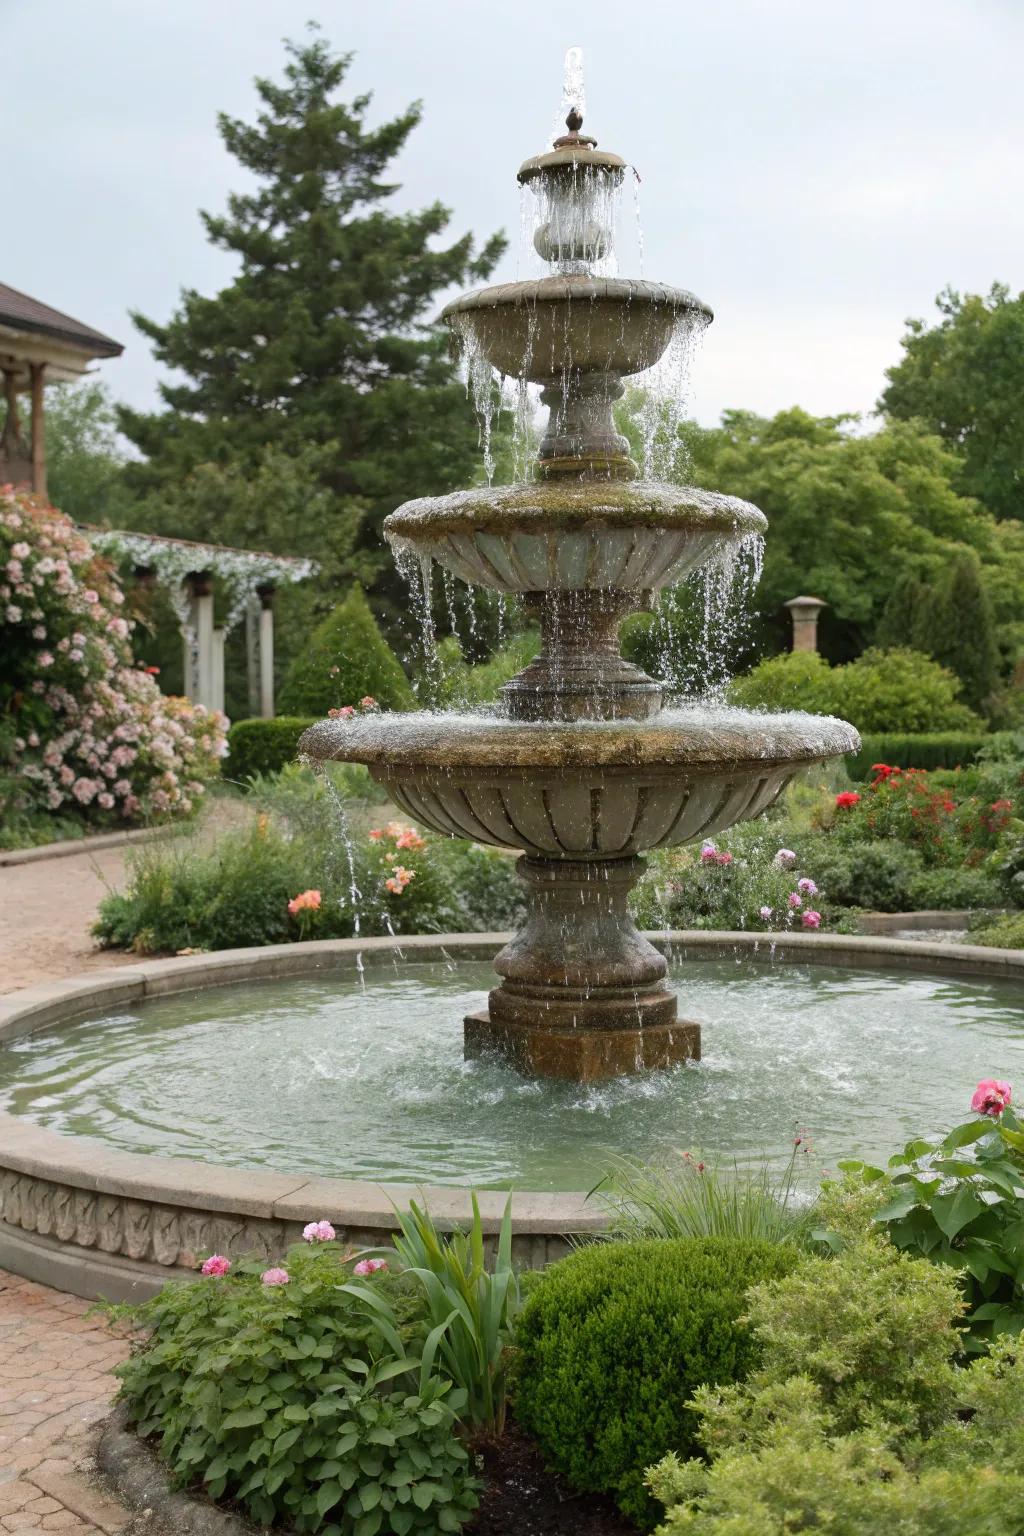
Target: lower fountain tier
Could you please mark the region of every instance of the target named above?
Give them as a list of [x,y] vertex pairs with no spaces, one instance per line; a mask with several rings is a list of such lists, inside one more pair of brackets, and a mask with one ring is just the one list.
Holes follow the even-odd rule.
[[347,761],[364,763],[403,811],[437,832],[553,859],[622,859],[650,849],[683,844],[763,813],[801,769],[858,750],[860,738],[851,726],[834,718],[801,714],[765,715],[735,710],[696,707],[663,711],[650,721],[520,722],[493,715],[387,714],[321,721],[303,733],[299,755],[312,762]]
[[385,520],[385,533],[397,552],[410,551],[420,560],[432,559],[469,584],[511,593],[565,592],[602,589],[644,592],[675,584],[745,537],[762,534],[768,524],[760,510],[744,500],[704,489],[638,481],[564,480],[497,488],[485,487],[407,502]]

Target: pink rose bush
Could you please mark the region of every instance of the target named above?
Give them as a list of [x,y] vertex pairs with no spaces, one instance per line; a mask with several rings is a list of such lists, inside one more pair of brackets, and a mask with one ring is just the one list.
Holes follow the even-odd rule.
[[698,928],[778,932],[795,930],[815,931],[826,922],[823,913],[810,902],[819,895],[818,882],[801,868],[801,860],[796,850],[775,847],[764,837],[755,840],[739,835],[729,850],[708,838],[696,849],[675,849],[652,858],[650,872],[637,889],[631,904],[639,926],[649,928]]
[[306,1243],[327,1242],[335,1240],[336,1232],[333,1226],[329,1221],[322,1219],[305,1225],[302,1235]]
[[163,695],[149,670],[134,663],[130,643],[133,625],[123,614],[124,597],[113,569],[64,515],[24,492],[0,487],[0,609],[4,614],[4,643],[0,665],[0,755],[14,784],[13,809],[26,813],[52,811],[110,825],[188,815],[226,752],[226,719],[186,700]]
[[370,1258],[357,1262],[353,1269],[353,1275],[363,1278],[382,1272],[386,1272],[389,1268],[388,1261],[378,1258]]
[[287,1270],[279,1267],[270,1267],[261,1274],[261,1283],[265,1286],[278,1286],[288,1284],[290,1279]]
[[201,1268],[202,1276],[220,1278],[226,1276],[230,1271],[232,1266],[230,1259],[223,1255],[215,1254],[206,1259]]

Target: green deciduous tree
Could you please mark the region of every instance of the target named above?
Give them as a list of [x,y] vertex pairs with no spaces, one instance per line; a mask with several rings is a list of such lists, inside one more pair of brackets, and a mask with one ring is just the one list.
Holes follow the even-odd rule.
[[[302,550],[325,558],[332,582],[344,570],[386,591],[396,579],[379,531],[384,514],[409,495],[443,491],[472,476],[477,454],[476,429],[433,316],[441,293],[452,285],[487,275],[504,246],[503,236],[492,237],[478,254],[471,235],[440,245],[451,215],[439,202],[409,214],[389,211],[388,200],[397,189],[387,171],[421,117],[418,104],[381,126],[367,126],[370,95],[338,98],[352,55],[335,55],[317,35],[302,44],[289,44],[283,83],[257,79],[261,109],[254,124],[221,114],[218,125],[225,145],[248,175],[252,189],[231,195],[224,215],[202,214],[209,240],[238,260],[237,276],[212,298],[187,289],[175,314],[165,325],[136,313],[135,322],[176,378],[160,387],[166,410],[150,413],[122,409],[121,427],[147,458],[129,471],[134,487],[152,498],[139,521],[159,532],[178,533],[177,490],[183,478],[210,464],[240,475],[268,474],[296,455],[327,502],[304,524],[313,544],[318,527],[323,547]],[[248,503],[243,542],[293,552],[299,532],[274,495]],[[212,508],[202,536],[240,538],[243,530]]]
[[887,371],[888,384],[879,405],[891,418],[918,419],[953,446],[960,460],[960,485],[967,494],[977,497],[999,518],[1024,519],[1024,292],[1014,296],[1006,285],[995,283],[986,296],[945,289],[936,300],[941,319],[931,327],[921,319],[908,320],[901,360]]
[[56,385],[45,392],[46,449],[48,492],[51,502],[76,522],[116,525],[127,513],[130,500],[124,477],[125,454],[117,436],[117,413],[106,386],[93,379],[77,385]]

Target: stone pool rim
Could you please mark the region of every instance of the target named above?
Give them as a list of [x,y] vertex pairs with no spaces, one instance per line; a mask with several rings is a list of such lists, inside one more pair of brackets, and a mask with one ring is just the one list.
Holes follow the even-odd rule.
[[[90,1299],[143,1299],[169,1280],[194,1274],[195,1255],[202,1251],[265,1252],[269,1260],[298,1238],[305,1221],[328,1216],[346,1240],[361,1247],[386,1243],[397,1226],[392,1205],[423,1197],[442,1226],[452,1226],[470,1217],[470,1190],[464,1187],[387,1184],[216,1165],[121,1151],[97,1140],[54,1133],[18,1116],[0,1112],[0,1268]],[[412,962],[445,959],[490,959],[508,935],[492,933],[317,941],[230,950],[144,962],[29,987],[0,997],[0,1045],[103,1009],[205,988],[347,970],[357,958],[399,954]],[[765,962],[884,969],[1024,982],[1024,951],[862,936],[669,930],[648,936],[681,961],[745,956]],[[603,1216],[580,1192],[516,1191],[513,1198],[516,1259],[535,1268],[565,1253],[572,1239],[600,1231]],[[478,1194],[486,1231],[496,1233],[507,1196],[497,1190]]]

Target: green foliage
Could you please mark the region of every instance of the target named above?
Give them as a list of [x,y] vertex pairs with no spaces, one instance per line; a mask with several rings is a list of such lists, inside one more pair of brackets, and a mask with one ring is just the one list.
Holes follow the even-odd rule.
[[[259,111],[254,123],[220,115],[220,137],[241,168],[244,189],[230,196],[226,213],[202,215],[208,239],[231,258],[234,275],[212,298],[187,289],[177,312],[164,324],[135,314],[135,322],[173,378],[160,387],[166,409],[152,413],[122,409],[120,427],[146,458],[127,469],[132,485],[146,496],[146,523],[156,532],[181,533],[172,488],[204,466],[219,466],[239,477],[264,474],[268,491],[290,456],[303,461],[301,478],[327,497],[325,510],[298,514],[296,526],[310,553],[324,560],[323,592],[355,577],[389,592],[397,607],[405,597],[380,535],[383,516],[410,496],[443,492],[471,478],[478,456],[476,429],[441,330],[434,322],[440,294],[489,274],[505,244],[496,236],[477,254],[470,235],[442,244],[451,214],[438,202],[418,211],[396,212],[387,203],[399,189],[389,173],[421,117],[418,105],[375,127],[368,126],[369,93],[344,102],[340,95],[351,60],[317,36],[288,46],[283,80],[257,79]],[[286,510],[271,493],[251,502],[245,545],[290,552],[292,532]],[[216,514],[203,536],[221,537]]]
[[828,1439],[822,1420],[812,1413],[779,1431],[770,1444],[752,1451],[741,1448],[725,1452],[709,1466],[693,1460],[682,1464],[671,1454],[649,1473],[650,1490],[668,1510],[655,1536],[789,1536],[799,1532],[830,1531],[839,1536],[873,1536],[899,1532],[901,1536],[1019,1536],[1019,1508],[1024,1497],[1024,1478],[988,1467],[934,1468],[916,1476],[887,1448],[884,1432],[870,1431]]
[[910,320],[903,341],[904,357],[887,372],[888,384],[879,404],[892,418],[920,422],[948,442],[959,463],[958,482],[968,495],[977,496],[998,518],[1021,518],[1020,465],[1024,457],[1024,374],[1020,360],[1024,355],[1024,293],[1013,296],[1007,286],[995,282],[987,295],[963,294],[947,287],[935,301],[941,317],[932,327],[920,319]]
[[703,1154],[685,1151],[663,1166],[653,1166],[621,1158],[591,1194],[598,1194],[608,1216],[607,1235],[624,1240],[692,1238],[712,1238],[802,1245],[808,1242],[815,1215],[813,1207],[795,1198],[796,1161],[810,1156],[813,1145],[804,1132],[795,1138],[793,1151],[784,1173],[777,1175],[767,1166],[725,1168]]
[[945,1138],[916,1138],[890,1159],[886,1171],[852,1159],[839,1165],[849,1174],[866,1182],[891,1181],[891,1198],[874,1216],[898,1248],[933,1260],[947,1273],[958,1273],[967,1302],[968,1350],[983,1350],[991,1339],[1005,1333],[1018,1335],[1024,1327],[1024,1128],[1009,1107],[995,1121],[982,1114],[956,1127]]
[[822,838],[815,849],[815,869],[829,900],[839,906],[856,907],[879,912],[896,912],[912,910],[911,890],[924,868],[920,852],[897,842],[865,840],[843,846],[828,838]]
[[[359,786],[350,771],[331,775],[328,785],[298,766],[270,780],[254,780],[244,804],[251,815],[219,834],[213,846],[198,832],[131,850],[127,888],[102,899],[95,931],[103,944],[149,953],[194,948],[211,950],[305,939],[353,936],[357,909],[363,934],[501,930],[510,925],[520,909],[521,897],[513,861],[496,850],[441,838],[422,838],[405,824],[390,821],[375,840],[365,830],[366,810],[355,797]],[[289,915],[288,902],[308,889],[321,893],[317,909]],[[397,864],[413,876],[399,891],[387,888]]]
[[447,1373],[464,1394],[463,1420],[470,1425],[501,1434],[505,1418],[510,1331],[520,1305],[519,1281],[512,1266],[511,1249],[512,1235],[511,1196],[507,1202],[500,1227],[494,1269],[487,1268],[483,1228],[475,1192],[472,1197],[472,1222],[469,1234],[457,1230],[449,1236],[442,1236],[428,1210],[411,1201],[408,1213],[397,1211],[402,1234],[392,1240],[406,1274],[414,1276],[423,1288],[429,1320],[435,1326],[445,1325],[440,1340],[440,1358]]
[[540,636],[537,629],[529,629],[514,636],[484,661],[471,666],[467,664],[458,641],[453,635],[439,642],[437,675],[423,678],[423,690],[432,706],[444,708],[468,708],[493,702],[497,699],[500,688],[532,661],[539,650]]
[[1019,912],[989,920],[972,929],[969,942],[987,947],[1014,949],[1024,949],[1024,913]]
[[261,1284],[262,1261],[237,1264],[230,1274],[169,1286],[134,1315],[148,1336],[119,1371],[122,1399],[141,1436],[154,1438],[180,1484],[202,1483],[212,1499],[236,1501],[260,1526],[277,1522],[292,1530],[330,1536],[457,1532],[476,1506],[476,1484],[455,1427],[463,1396],[434,1368],[439,1335],[417,1324],[407,1298],[378,1276],[369,1286],[354,1284],[333,1243],[290,1248],[285,1260],[285,1283]]
[[890,1188],[884,1178],[851,1186],[849,1178],[839,1200],[833,1185],[821,1203],[838,1211],[849,1206],[852,1189],[860,1188],[859,1220],[846,1224],[836,1258],[815,1260],[750,1294],[750,1319],[762,1362],[742,1386],[701,1387],[691,1403],[700,1420],[697,1438],[710,1459],[682,1461],[673,1451],[648,1472],[648,1486],[668,1512],[656,1536],[784,1536],[788,1533],[825,1530],[856,1536],[898,1531],[913,1536],[1017,1536],[1024,1499],[1024,1355],[1018,1338],[996,1341],[990,1357],[956,1369],[960,1305],[953,1271],[902,1255],[884,1239],[863,1236],[861,1220]]
[[983,581],[980,562],[974,550],[960,550],[930,583],[914,573],[895,586],[875,635],[878,647],[906,647],[932,657],[960,679],[966,703],[983,712],[993,703],[1000,683],[1000,663],[990,599]]
[[1024,533],[1019,524],[1002,525],[960,491],[961,462],[955,449],[913,422],[889,420],[880,431],[868,432],[852,417],[815,418],[796,408],[767,419],[745,411],[727,411],[717,429],[684,424],[677,477],[750,499],[766,513],[770,527],[763,576],[753,602],[761,622],[761,648],[778,651],[788,644],[790,625],[782,603],[807,591],[827,601],[820,625],[821,645],[830,662],[845,662],[876,641],[876,630],[895,583],[912,572],[931,582],[964,548],[976,552],[1008,660],[1024,652]]
[[693,1443],[692,1419],[685,1406],[695,1387],[705,1381],[727,1382],[747,1374],[758,1353],[742,1317],[745,1293],[754,1282],[786,1273],[796,1261],[793,1249],[782,1245],[708,1238],[604,1244],[584,1248],[549,1268],[529,1296],[520,1318],[516,1405],[517,1421],[536,1437],[548,1462],[578,1488],[611,1493],[628,1517],[649,1525],[654,1509],[643,1488],[642,1469],[670,1444],[685,1449]]
[[228,733],[228,756],[223,765],[224,776],[239,781],[249,780],[257,775],[273,774],[295,763],[299,736],[316,721],[314,716],[283,716],[270,719],[255,718],[239,721],[231,726]]
[[943,768],[951,769],[974,762],[993,738],[984,735],[947,732],[903,735],[890,734],[864,734],[861,751],[846,758],[847,770],[853,779],[867,778],[873,765],[877,762],[902,768],[932,769]]
[[74,385],[60,384],[46,389],[46,454],[48,494],[54,506],[78,523],[115,526],[127,514],[130,501],[123,474],[125,455],[118,441],[116,411],[106,385],[92,378]]
[[385,641],[361,587],[355,585],[341,603],[322,620],[296,658],[281,689],[279,701],[281,709],[290,714],[321,717],[330,709],[356,704],[367,695],[385,709],[405,709],[412,706],[412,691],[399,661]]
[[861,732],[906,733],[967,730],[979,724],[976,716],[958,700],[959,682],[952,674],[919,652],[902,649],[887,651],[869,649],[851,663],[831,668],[815,653],[788,653],[763,660],[748,675],[736,679],[729,693],[733,702],[745,708],[802,709],[812,713],[832,714],[850,720]]

